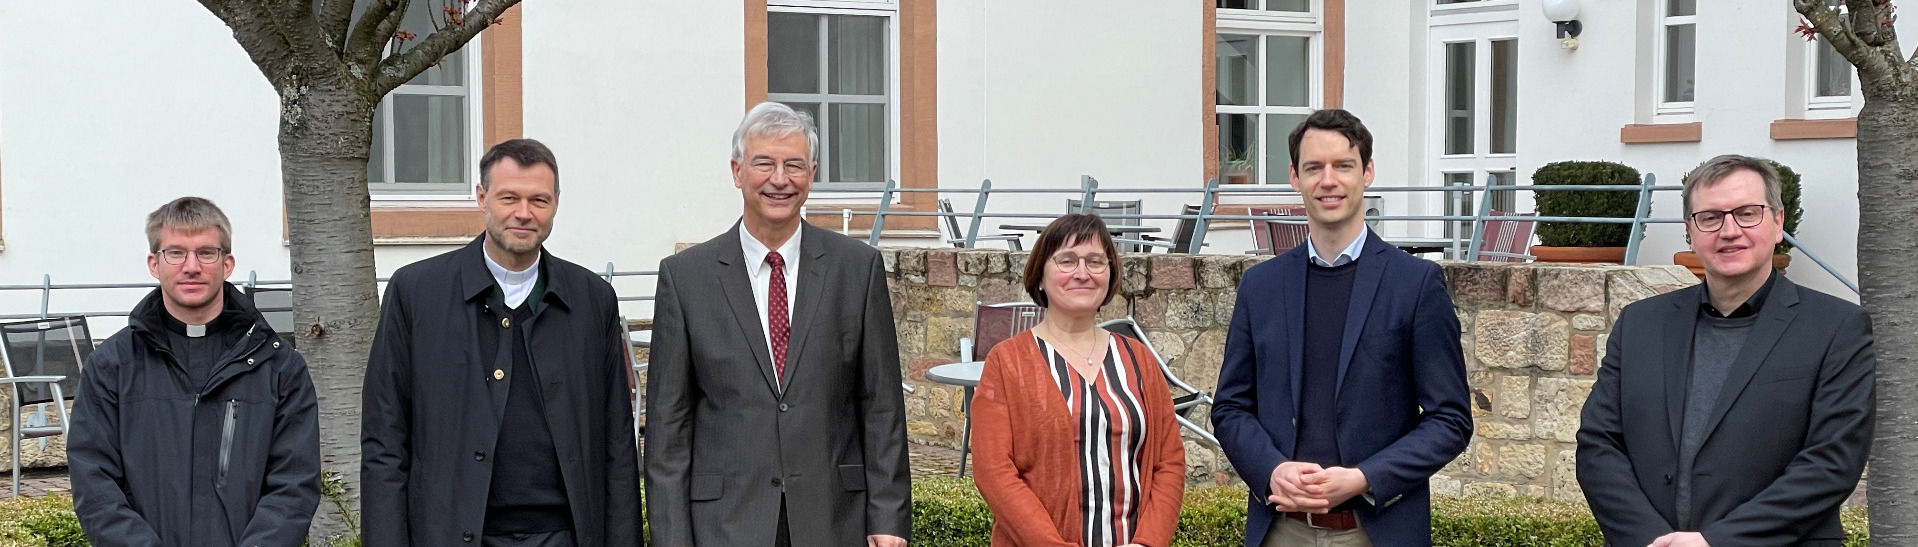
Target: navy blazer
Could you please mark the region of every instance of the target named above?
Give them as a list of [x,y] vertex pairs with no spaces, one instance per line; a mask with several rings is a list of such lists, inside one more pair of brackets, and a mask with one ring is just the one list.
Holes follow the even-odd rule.
[[[1336,443],[1348,466],[1361,470],[1370,484],[1370,503],[1362,496],[1355,511],[1370,540],[1377,545],[1430,545],[1430,476],[1455,459],[1467,446],[1472,429],[1458,320],[1440,266],[1403,252],[1371,233],[1360,256],[1339,354]],[[1257,547],[1277,513],[1265,504],[1273,468],[1290,459],[1296,444],[1302,365],[1307,247],[1303,245],[1245,271],[1240,284],[1212,410],[1213,428],[1232,464],[1250,488],[1246,546]]]

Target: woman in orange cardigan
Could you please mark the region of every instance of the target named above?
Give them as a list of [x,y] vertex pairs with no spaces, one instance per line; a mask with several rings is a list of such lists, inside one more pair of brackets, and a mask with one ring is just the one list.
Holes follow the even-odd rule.
[[1106,226],[1097,216],[1074,214],[1057,219],[1041,233],[1025,268],[1024,283],[1028,295],[1048,312],[1040,324],[993,347],[988,355],[972,406],[976,484],[994,515],[993,546],[1169,547],[1175,531],[1184,488],[1184,454],[1167,384],[1154,357],[1140,342],[1099,329],[1094,314],[1114,297],[1117,252]]

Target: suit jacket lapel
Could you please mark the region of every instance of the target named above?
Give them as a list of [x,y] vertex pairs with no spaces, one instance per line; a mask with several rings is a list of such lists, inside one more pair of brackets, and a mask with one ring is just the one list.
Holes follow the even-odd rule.
[[1294,415],[1302,411],[1301,397],[1303,361],[1303,327],[1305,320],[1305,286],[1308,264],[1304,245],[1300,245],[1275,260],[1290,261],[1281,263],[1280,305],[1286,315],[1286,323],[1282,330],[1288,343],[1285,355],[1289,377],[1289,386]]
[[[1672,446],[1675,452],[1682,446],[1682,423],[1689,382],[1690,361],[1698,311],[1695,306],[1696,298],[1688,296],[1676,298],[1667,320],[1661,323],[1668,325],[1664,334],[1662,359],[1665,405]],[[1702,285],[1687,289],[1691,291],[1702,291]]]
[[800,240],[801,254],[804,258],[802,275],[798,276],[794,307],[790,315],[791,335],[781,393],[789,386],[797,368],[804,360],[800,358],[816,323],[812,319],[819,306],[820,293],[824,292],[825,267],[827,260],[823,241],[824,236],[809,225],[802,222],[800,230],[808,232]]
[[779,389],[772,369],[768,343],[765,337],[763,324],[758,312],[751,283],[744,268],[744,252],[739,240],[739,227],[737,223],[727,232],[718,248],[714,273],[720,281],[721,290],[743,335],[768,387],[777,393]]
[[1389,246],[1374,233],[1367,231],[1367,242],[1356,265],[1357,269],[1343,332],[1336,381],[1335,395],[1342,392],[1343,383],[1356,349],[1356,345],[1365,325],[1377,291],[1380,287],[1385,272],[1389,266],[1381,255]]
[[1781,277],[1776,282],[1736,359],[1731,365],[1705,428],[1706,440],[1728,412],[1729,408],[1770,355],[1771,351],[1795,317],[1798,297],[1795,285]]

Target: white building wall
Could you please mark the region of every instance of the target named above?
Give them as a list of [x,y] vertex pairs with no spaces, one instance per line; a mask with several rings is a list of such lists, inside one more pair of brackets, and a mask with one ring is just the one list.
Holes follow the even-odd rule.
[[[1356,9],[1356,3],[1348,3],[1345,72],[1327,77],[1344,77],[1344,108],[1360,118],[1374,135],[1375,186],[1392,187],[1440,184],[1425,172],[1426,101],[1407,98],[1423,97],[1426,69],[1424,59],[1426,28],[1425,9],[1414,2],[1383,2]],[[1413,203],[1436,200],[1430,194],[1378,193],[1385,201],[1384,211],[1387,215],[1438,214],[1443,211],[1411,210]],[[1381,224],[1379,230],[1386,235],[1421,235],[1426,223],[1395,222]]]
[[[995,188],[1077,187],[1081,174],[1098,178],[1102,199],[1142,199],[1116,190],[1128,187],[1202,187],[1201,79],[1202,43],[1199,3],[1152,0],[1122,0],[1086,10],[1084,4],[983,0],[972,2],[940,2],[938,8],[939,183],[945,187],[976,187],[981,179],[990,178]],[[1057,214],[1064,210],[1065,194],[1009,194],[992,198],[990,210]],[[1180,202],[1198,203],[1199,193],[1181,196],[1149,195],[1147,214],[1175,214]],[[989,219],[981,232],[994,234],[1002,221]],[[954,194],[955,207],[968,208],[970,199]],[[1169,231],[1172,221],[1158,221]]]

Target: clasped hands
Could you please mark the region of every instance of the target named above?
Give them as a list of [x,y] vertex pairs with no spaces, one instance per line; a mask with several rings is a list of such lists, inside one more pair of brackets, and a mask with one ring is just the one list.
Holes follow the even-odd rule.
[[1277,466],[1272,472],[1267,500],[1277,512],[1299,512],[1324,513],[1369,489],[1369,483],[1363,473],[1356,468],[1342,467],[1323,467],[1314,463],[1288,461]]

